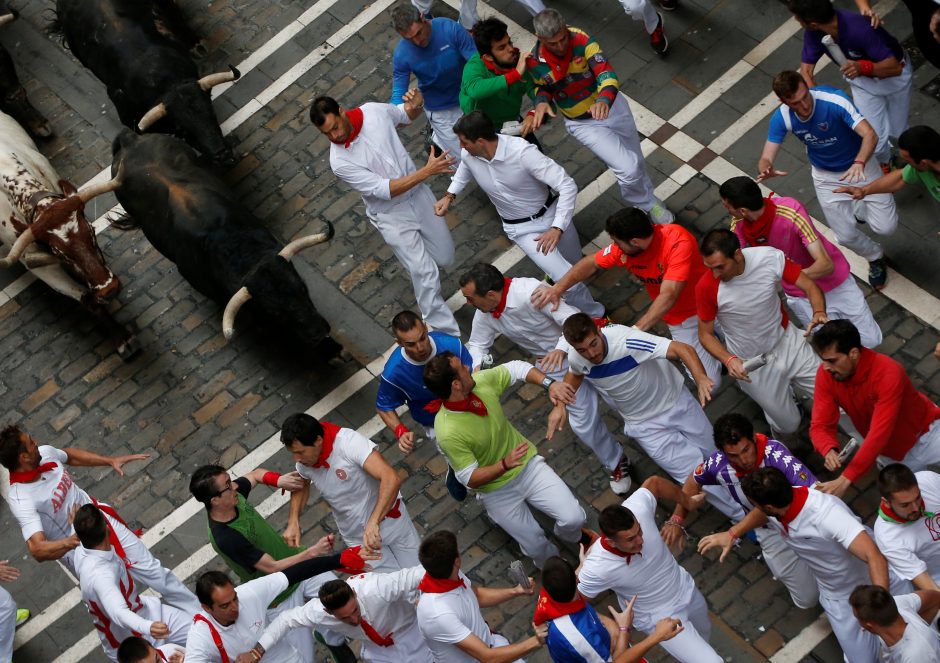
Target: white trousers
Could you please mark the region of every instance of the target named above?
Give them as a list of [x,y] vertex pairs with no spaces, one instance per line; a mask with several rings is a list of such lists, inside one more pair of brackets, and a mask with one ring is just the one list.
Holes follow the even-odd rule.
[[417,619],[407,628],[393,633],[394,644],[388,647],[380,647],[367,638],[361,639],[362,646],[360,656],[361,660],[371,663],[433,663],[433,657],[418,626]]
[[530,459],[520,474],[507,484],[494,491],[476,493],[491,519],[517,541],[523,553],[532,558],[536,566],[541,568],[547,558],[559,554],[557,547],[549,541],[531,511],[530,506],[555,519],[554,534],[566,542],[577,542],[586,519],[585,512],[567,485],[551,468],[541,456],[536,455]]
[[816,375],[820,360],[797,326],[791,321],[781,338],[771,350],[767,364],[749,373],[750,383],[738,379],[737,386],[761,407],[772,430],[778,436],[794,433],[800,426],[801,413],[794,399],[794,391],[812,399],[814,392]]
[[[562,234],[556,248],[548,254],[544,254],[537,249],[537,237],[553,226],[558,202],[557,198],[547,211],[539,218],[521,223],[512,224],[502,223],[504,232],[537,266],[554,280],[559,281],[583,256],[579,237],[573,221]],[[567,303],[592,317],[601,317],[604,312],[604,306],[595,301],[585,283],[579,283],[565,293],[564,298]]]
[[[160,561],[155,558],[140,538],[118,521],[105,513],[106,518],[116,534],[124,550],[128,560],[132,565],[128,571],[136,582],[147,585],[161,596],[164,603],[175,606],[192,615],[199,611],[201,607],[196,597],[179,579],[170,569],[163,567]],[[73,565],[73,554],[71,550],[60,560],[77,579],[78,576]]]
[[402,516],[398,518],[385,518],[380,525],[380,532],[382,539],[382,559],[370,562],[374,572],[381,573],[387,573],[419,565],[418,550],[420,543],[420,539],[409,514],[403,499],[398,506]]
[[[575,403],[567,406],[568,419],[570,427],[579,440],[593,452],[608,472],[616,469],[623,454],[623,449],[607,427],[598,411],[598,392],[588,380],[583,380],[575,396]],[[567,361],[560,370],[550,373],[549,376],[556,380],[563,380],[567,370]]]
[[[459,12],[459,22],[465,29],[470,30],[476,22],[480,20],[477,8],[477,0],[461,0]],[[521,5],[533,16],[546,8],[544,4],[539,0],[516,0]],[[424,14],[426,14],[430,11],[433,4],[433,0],[411,0],[412,4]]]
[[820,594],[820,603],[828,618],[833,631],[843,651],[845,663],[879,663],[881,659],[881,643],[879,638],[870,632],[863,630],[854,615],[847,597],[835,598]]
[[865,164],[863,180],[853,183],[842,182],[838,179],[845,173],[828,171],[812,166],[811,171],[816,194],[827,223],[836,235],[839,244],[853,251],[870,262],[883,256],[882,246],[862,232],[856,220],[856,215],[865,220],[872,231],[881,235],[890,235],[896,230],[898,219],[894,196],[889,193],[867,195],[863,201],[854,201],[849,194],[833,193],[834,189],[850,184],[860,187],[877,179],[883,174],[877,160],[873,156]]
[[[696,588],[688,605],[675,613],[658,615],[661,617],[673,617],[681,620],[685,630],[673,638],[660,644],[670,655],[682,663],[723,663],[724,659],[714,651],[709,642],[711,627],[707,604],[701,592]],[[655,628],[655,624],[642,624],[638,622],[636,627],[648,634]],[[622,597],[618,596],[621,609],[626,606]]]
[[646,171],[635,122],[626,99],[618,94],[607,118],[603,120],[588,119],[580,120],[564,119],[567,132],[592,151],[612,170],[618,181],[622,197],[626,203],[648,212],[658,201],[654,195],[652,183]]
[[793,550],[785,541],[782,535],[775,529],[771,527],[762,527],[755,530],[765,561],[773,576],[784,584],[788,591],[794,604],[799,608],[806,609],[813,607],[819,602],[819,592],[815,576],[809,567]]
[[[901,462],[906,465],[914,472],[927,470],[929,465],[940,465],[940,419],[932,423],[927,432],[923,434],[905,456]],[[897,461],[885,456],[878,456],[877,461],[879,468]]]
[[16,603],[8,591],[0,586],[0,663],[10,663],[12,657],[16,619],[17,607]]
[[451,108],[432,111],[425,108],[426,115],[432,127],[432,139],[438,147],[449,151],[449,155],[455,158],[459,164],[461,153],[459,140],[453,130],[453,125],[464,115],[459,106]]
[[[696,468],[714,449],[712,426],[700,405],[684,386],[675,405],[667,412],[638,423],[624,423],[624,433],[634,439],[654,462],[678,483],[683,484]],[[703,486],[707,501],[731,519],[740,513],[740,505],[732,500],[727,490],[719,486]]]
[[646,32],[651,34],[656,28],[658,24],[658,13],[649,0],[619,0],[626,14],[636,21],[643,21]]
[[381,213],[370,219],[410,275],[417,304],[426,323],[434,329],[460,338],[460,328],[442,296],[438,266],[445,267],[453,263],[454,255],[454,244],[448,227],[444,219],[435,215],[433,208],[435,200],[429,186],[422,184],[403,196],[394,211]]
[[[698,326],[699,318],[694,315],[677,325],[667,325],[672,339],[690,345],[695,351],[702,362],[708,376],[714,384],[715,389],[720,387],[722,379],[722,364],[702,346],[698,333]],[[716,320],[715,325],[717,334],[721,332]],[[696,284],[688,283],[685,287],[694,287]],[[687,374],[691,377],[688,367],[684,367]]]
[[[829,319],[845,319],[851,321],[859,331],[863,347],[873,348],[879,345],[883,339],[882,331],[875,320],[865,297],[851,273],[845,281],[829,291],[825,293],[826,311]],[[796,297],[786,296],[787,305],[796,315],[805,327],[812,321],[812,306],[806,297]]]
[[862,76],[847,81],[850,87],[855,105],[872,126],[879,138],[873,155],[880,164],[889,163],[891,156],[890,138],[898,138],[907,128],[912,94],[913,68],[909,55],[905,52],[902,70],[900,75],[882,79]]
[[[143,607],[136,612],[140,617],[152,621],[160,621],[167,625],[170,633],[166,639],[154,640],[147,632],[141,636],[153,645],[171,644],[185,646],[189,629],[193,621],[193,612],[181,610],[173,606],[162,604],[159,598],[152,596],[139,596]],[[118,644],[131,635],[131,631],[111,622],[108,632],[95,628],[107,659],[117,663],[117,647],[112,646],[108,635],[114,638]],[[93,617],[94,623],[98,624],[97,620]]]

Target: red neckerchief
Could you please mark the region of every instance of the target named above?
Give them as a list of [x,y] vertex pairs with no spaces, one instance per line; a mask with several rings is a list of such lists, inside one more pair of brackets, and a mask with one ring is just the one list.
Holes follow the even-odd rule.
[[230,663],[230,659],[226,651],[218,631],[208,618],[200,613],[194,614],[194,624],[199,621],[205,622],[210,631],[211,636],[220,654],[222,663]]
[[573,42],[569,30],[568,46],[565,54],[561,56],[557,56],[550,52],[544,45],[540,45],[539,53],[543,59],[549,66],[555,81],[560,81],[565,78],[573,55]]
[[349,135],[345,141],[341,142],[335,141],[330,141],[338,144],[342,144],[348,149],[351,143],[358,137],[363,125],[363,112],[361,108],[353,108],[344,112],[345,116],[351,123],[351,130]]
[[641,555],[641,553],[625,553],[607,543],[606,539],[602,536],[599,540],[603,548],[615,555],[626,559],[627,566],[631,563],[632,557],[637,555]]
[[536,626],[546,622],[560,617],[578,612],[586,607],[586,603],[583,597],[578,593],[575,599],[569,602],[555,602],[543,587],[540,592],[533,620]]
[[787,533],[789,530],[789,525],[800,513],[808,498],[808,488],[804,486],[793,488],[793,498],[791,503],[784,514],[779,519]]
[[164,653],[159,649],[155,649],[161,660],[166,661],[168,660]]
[[373,643],[381,647],[388,647],[395,644],[391,633],[383,637],[363,618],[361,618],[360,623],[361,628]]
[[51,461],[46,463],[41,464],[33,470],[25,471],[11,471],[9,474],[9,482],[11,485],[17,483],[28,483],[34,481],[41,474],[56,468],[58,466],[56,462]]
[[742,220],[745,239],[748,244],[752,246],[760,246],[767,245],[772,224],[776,214],[777,206],[769,197],[764,199],[764,209],[760,217],[754,221]]
[[322,438],[323,440],[320,454],[316,462],[313,466],[315,468],[329,468],[330,466],[327,460],[332,452],[336,437],[341,428],[324,420],[320,422],[323,431]]
[[496,308],[491,311],[491,315],[496,319],[499,319],[505,310],[508,294],[512,279],[504,277],[504,288],[503,288],[500,301]]
[[471,392],[467,398],[459,401],[445,401],[444,406],[449,410],[455,412],[470,412],[478,416],[484,417],[488,414],[486,406],[478,396]]
[[460,587],[464,587],[466,583],[461,579],[455,580],[434,578],[426,573],[417,588],[425,593],[432,593],[436,594],[449,592]]
[[753,469],[749,471],[744,471],[740,470],[732,464],[731,465],[734,470],[737,477],[741,477],[751,473],[762,466],[766,453],[766,448],[768,441],[767,435],[757,433],[754,438],[756,449],[757,458]]
[[878,513],[879,517],[886,521],[898,524],[910,524],[924,517],[928,517],[932,518],[935,514],[926,511],[926,506],[922,496],[919,501],[918,518],[914,520],[909,520],[902,517],[892,510],[886,498],[882,498],[879,506]]
[[500,67],[494,62],[487,59],[481,57],[482,61],[489,71],[495,74],[500,75],[504,75],[508,73],[514,69],[504,69]]

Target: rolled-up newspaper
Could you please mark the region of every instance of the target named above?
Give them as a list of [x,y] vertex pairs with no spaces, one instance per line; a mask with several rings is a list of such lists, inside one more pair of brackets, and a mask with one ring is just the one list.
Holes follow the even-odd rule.
[[824,35],[821,40],[833,61],[840,67],[846,63],[847,59],[844,53],[838,44],[833,39],[830,35]]

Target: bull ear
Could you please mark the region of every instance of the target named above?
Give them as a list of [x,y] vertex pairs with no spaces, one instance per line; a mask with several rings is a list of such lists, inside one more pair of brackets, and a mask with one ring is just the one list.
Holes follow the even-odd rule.
[[58,185],[62,191],[64,196],[68,197],[76,193],[78,189],[72,183],[66,180],[60,179],[58,181]]

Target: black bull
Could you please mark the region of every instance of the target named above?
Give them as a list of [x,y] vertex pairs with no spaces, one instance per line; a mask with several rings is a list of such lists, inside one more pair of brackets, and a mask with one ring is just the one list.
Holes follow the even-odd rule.
[[125,126],[179,135],[191,145],[214,160],[230,165],[234,160],[231,148],[226,145],[211,103],[210,86],[237,79],[238,70],[199,78],[197,67],[182,43],[163,34],[167,24],[156,25],[155,16],[174,6],[171,0],[56,0],[56,22],[49,30],[61,34],[72,53],[106,85],[108,94]]
[[[52,135],[52,128],[46,120],[31,104],[19,79],[12,59],[6,48],[0,43],[0,109],[12,116],[31,134],[35,137],[48,137]],[[0,27],[16,19],[16,14],[9,9],[6,3],[0,0]]]
[[294,252],[330,238],[334,229],[329,224],[327,233],[297,240],[285,246],[237,201],[230,189],[221,180],[198,164],[195,153],[186,145],[172,137],[156,134],[138,135],[126,130],[113,141],[113,172],[121,172],[121,185],[115,192],[128,217],[117,227],[139,227],[157,250],[176,264],[181,275],[200,292],[227,307],[222,327],[229,337],[239,305],[244,304],[258,318],[298,341],[318,359],[329,359],[339,353],[341,347],[328,336],[330,327],[311,301],[306,285],[289,262]]

